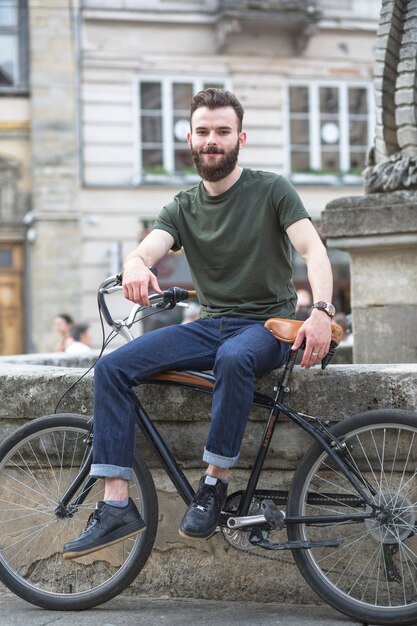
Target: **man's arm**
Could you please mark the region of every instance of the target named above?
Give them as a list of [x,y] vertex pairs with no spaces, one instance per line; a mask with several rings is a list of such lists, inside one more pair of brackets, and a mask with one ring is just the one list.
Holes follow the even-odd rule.
[[129,254],[126,258],[123,269],[123,295],[127,299],[142,305],[149,306],[149,287],[158,293],[162,293],[156,277],[149,269],[164,257],[174,244],[174,238],[166,231],[159,229],[154,229],[145,238],[136,249]]
[[[306,263],[309,283],[313,294],[313,302],[323,301],[330,302],[332,298],[333,280],[331,267],[326,250],[318,234],[309,219],[302,219],[291,225],[286,232],[293,246]],[[313,309],[311,314],[299,330],[293,349],[298,349],[305,339],[306,345],[301,363],[301,366],[308,368],[320,362],[328,352],[331,338],[331,320],[327,313],[317,309]]]

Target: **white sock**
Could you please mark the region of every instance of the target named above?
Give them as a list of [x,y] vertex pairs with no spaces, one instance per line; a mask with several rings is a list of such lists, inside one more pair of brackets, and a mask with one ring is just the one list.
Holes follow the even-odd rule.
[[228,484],[228,479],[219,479],[210,475],[206,474],[205,477],[205,484],[212,485],[216,485],[218,481]]

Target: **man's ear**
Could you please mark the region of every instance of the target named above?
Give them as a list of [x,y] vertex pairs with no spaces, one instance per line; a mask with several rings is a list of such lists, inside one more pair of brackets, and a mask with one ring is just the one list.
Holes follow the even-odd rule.
[[188,132],[187,135],[187,142],[189,147],[191,148],[191,132]]
[[243,148],[245,146],[247,137],[246,136],[246,132],[243,131],[239,133],[239,144],[240,148]]

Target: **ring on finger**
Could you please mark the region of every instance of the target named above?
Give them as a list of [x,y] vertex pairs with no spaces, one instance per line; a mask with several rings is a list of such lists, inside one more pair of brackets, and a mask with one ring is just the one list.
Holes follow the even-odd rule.
[[318,353],[316,352],[312,352],[313,357],[314,356],[318,356]]

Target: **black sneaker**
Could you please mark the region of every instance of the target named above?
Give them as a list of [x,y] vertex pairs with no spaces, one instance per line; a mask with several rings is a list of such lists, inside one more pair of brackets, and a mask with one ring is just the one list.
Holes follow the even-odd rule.
[[146,527],[145,523],[141,517],[133,501],[129,497],[129,504],[125,507],[121,508],[109,505],[104,502],[99,502],[95,510],[91,515],[89,519],[85,530],[76,538],[65,544],[63,550],[63,559],[70,559],[85,555],[123,540],[136,535],[144,531]]
[[206,539],[213,535],[217,527],[219,520],[222,508],[225,504],[227,491],[227,484],[219,480],[214,484],[207,484],[206,479],[212,477],[202,476],[196,493],[184,516],[180,525],[179,534],[186,538],[195,538]]

